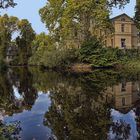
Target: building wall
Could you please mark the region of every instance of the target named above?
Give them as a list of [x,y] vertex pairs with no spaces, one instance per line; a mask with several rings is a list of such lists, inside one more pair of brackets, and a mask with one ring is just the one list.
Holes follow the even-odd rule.
[[132,105],[132,83],[131,82],[127,82],[123,90],[122,85],[122,83],[121,83],[118,85],[114,86],[114,90],[115,100],[115,104],[116,108],[120,109],[118,108],[124,108]]
[[121,40],[123,37],[126,41],[125,44],[127,49],[131,49],[132,47],[132,37],[129,35],[118,34],[113,37],[115,38],[114,43],[115,43],[114,47],[117,48],[123,49],[121,46]]
[[[121,14],[123,15],[116,17],[112,19],[112,21],[114,28],[114,33],[111,35],[113,36],[107,35],[106,45],[107,44],[106,46],[109,47],[122,49],[126,48],[127,49],[137,48],[138,46],[138,37],[137,35],[138,31],[135,24],[134,24],[133,20],[126,15],[125,14]],[[126,40],[124,42],[125,45],[122,45],[122,40]],[[126,46],[124,47],[121,46]]]
[[138,82],[121,82],[123,83],[119,83],[118,85],[111,86],[113,87],[108,87],[106,91],[107,94],[109,94],[113,95],[114,98],[115,108],[118,109],[118,110],[131,108],[135,102],[139,99],[138,96],[138,92],[139,86]]

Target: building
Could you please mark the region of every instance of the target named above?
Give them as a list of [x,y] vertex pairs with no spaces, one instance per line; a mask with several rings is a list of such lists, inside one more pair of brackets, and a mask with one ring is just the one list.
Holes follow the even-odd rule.
[[132,18],[128,16],[128,15],[124,13],[125,14],[122,14],[111,19],[111,21],[113,25],[114,29],[114,33],[110,34],[108,32],[107,37],[107,38],[105,42],[105,44],[107,47],[123,49],[138,49],[139,44],[138,39],[139,41],[138,36],[138,30]]
[[123,81],[117,85],[111,86],[113,87],[108,87],[106,91],[106,93],[111,94],[114,99],[114,101],[115,109],[116,109],[122,112],[127,112],[125,113],[129,112],[129,111],[134,105],[137,100],[139,100],[139,84],[138,80],[137,82],[129,82]]
[[[140,48],[140,44],[139,33],[135,23],[133,19],[126,14],[124,13],[122,14],[117,16],[111,19],[110,19],[113,26],[110,25],[110,27],[99,27],[93,22],[95,22],[94,19],[90,20],[90,22],[87,27],[89,27],[89,33],[93,36],[100,40],[101,43],[106,47],[116,48],[123,49],[136,49]],[[65,41],[65,46],[68,48],[72,47],[73,48],[80,48],[82,43],[85,41],[84,38],[84,33],[82,32],[77,31],[77,29],[75,29],[71,35],[67,37],[67,38]]]

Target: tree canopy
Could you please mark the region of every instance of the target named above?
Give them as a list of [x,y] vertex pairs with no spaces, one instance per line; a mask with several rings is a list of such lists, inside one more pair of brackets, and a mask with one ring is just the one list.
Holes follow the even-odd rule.
[[93,0],[77,0],[79,1],[71,0],[48,0],[46,4],[43,8],[41,8],[39,12],[43,23],[45,23],[47,28],[48,28],[50,35],[55,38],[55,41],[62,42],[62,40],[64,44],[64,41],[72,39],[79,40],[79,42],[85,41],[86,40],[90,38],[92,33],[96,32],[96,28],[102,30],[107,28],[110,27],[109,16],[111,12],[112,7],[117,5],[122,6],[129,2],[129,0],[99,0],[101,1]]
[[18,51],[19,53],[17,59],[18,59],[18,63],[21,64],[26,64],[28,63],[28,59],[31,54],[31,44],[35,37],[35,33],[31,25],[28,20],[24,19],[20,21],[19,20],[17,27],[18,25],[19,36],[16,38],[16,42],[18,46],[19,51]]
[[[20,63],[27,63],[27,59],[28,57],[31,53],[31,44],[35,36],[35,33],[31,25],[28,20],[24,19],[20,20],[16,17],[12,16],[8,16],[6,13],[4,16],[0,16],[0,63],[6,62],[7,52],[10,51],[10,56],[15,55],[12,51],[13,49],[15,50],[18,46],[18,52],[21,54],[18,54],[18,61],[20,61]],[[16,33],[17,36],[15,40],[13,40],[13,35]]]
[[17,5],[14,1],[15,0],[0,0],[0,8],[2,8],[5,9],[3,8],[13,7]]
[[140,0],[137,0],[136,3],[135,11],[135,15],[134,19],[137,26],[140,31]]
[[[82,1],[84,0],[79,0],[75,2],[74,0],[49,0],[46,5],[41,10],[40,8],[40,13],[42,20],[46,25],[52,36],[55,36],[56,40],[61,41],[66,39],[70,39],[76,37],[81,41],[86,39],[90,36],[90,32],[89,31],[91,27],[90,24],[91,19],[93,19],[95,24],[95,26],[106,27],[108,23],[107,22],[107,21],[109,17],[109,12],[107,7],[106,6],[106,0],[101,0],[101,2],[97,2],[96,0],[90,0]],[[79,34],[80,32],[80,36]]]
[[4,60],[6,56],[6,52],[9,45],[10,47],[12,36],[12,35],[17,29],[18,18],[13,16],[9,16],[5,14],[4,16],[0,16],[0,61]]

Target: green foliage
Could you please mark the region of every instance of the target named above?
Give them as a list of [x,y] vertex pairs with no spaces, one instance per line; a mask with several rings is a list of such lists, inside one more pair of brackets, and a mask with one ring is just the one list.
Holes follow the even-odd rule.
[[134,19],[137,26],[140,31],[140,0],[136,0],[135,14],[135,15]]
[[46,35],[44,34],[46,33],[42,33],[38,35],[37,34],[32,44],[32,55],[29,61],[29,64],[34,65],[42,65],[50,68],[59,67],[63,67],[67,66],[72,63],[76,60],[78,56],[78,52],[77,49],[71,48],[65,48],[63,47],[59,48],[56,43],[52,43],[52,40],[50,36]]
[[78,53],[76,49],[59,49],[54,46],[47,46],[42,47],[38,47],[37,51],[34,54],[30,59],[29,62],[29,64],[35,65],[38,64],[36,65],[41,65],[51,68],[58,67],[56,68],[61,67],[65,67],[70,65],[70,64],[75,62],[75,59],[76,61],[78,57]]
[[15,33],[13,32],[17,30],[17,25],[18,19],[17,17],[9,16],[5,14],[5,15],[0,17],[0,31],[1,29],[0,36],[0,61],[5,61],[7,50],[8,48],[11,44],[12,34]]
[[116,64],[120,64],[125,63],[129,61],[131,61],[135,59],[140,60],[140,55],[138,51],[139,50],[134,49],[122,50],[115,48],[110,48],[102,47],[102,46],[99,41],[95,38],[90,39],[92,40],[86,42],[81,46],[80,53],[79,57],[82,62],[91,64],[96,67],[102,67],[115,66]]
[[84,43],[81,47],[80,52],[80,60],[85,63],[89,63],[93,65],[94,66],[100,66],[98,67],[107,66],[111,66],[115,65],[118,61],[117,60],[116,50],[114,49],[102,48],[102,46],[99,41],[95,38],[94,38],[89,41]]
[[80,58],[83,62],[87,62],[87,64],[90,60],[89,61],[90,58],[89,57],[95,53],[95,51],[94,53],[95,49],[100,48],[102,47],[100,43],[96,38],[91,38],[93,39],[89,39],[91,40],[89,41],[84,42],[82,46],[81,45],[80,54]]
[[20,33],[20,34],[16,39],[16,43],[18,46],[18,55],[16,59],[18,61],[15,61],[19,64],[26,65],[28,64],[28,59],[31,55],[31,44],[35,37],[35,34],[34,29],[33,31],[31,24],[27,21],[29,20],[24,19],[18,22],[18,30]]
[[75,37],[77,37],[76,40],[80,41],[87,40],[91,34],[89,31],[91,29],[90,22],[92,19],[93,21],[95,26],[91,28],[93,28],[94,31],[98,27],[102,29],[108,27],[109,23],[110,23],[108,19],[109,19],[109,10],[107,6],[106,5],[106,0],[100,0],[100,2],[98,2],[95,0],[81,0],[77,1],[71,0],[48,0],[46,4],[39,12],[42,20],[46,25],[46,26],[48,29],[50,34],[59,42],[64,42],[70,39],[74,40]]
[[18,139],[18,135],[21,130],[19,122],[12,123],[8,124],[4,124],[3,122],[0,122],[0,139],[3,140],[11,140]]
[[[71,41],[77,46],[81,45],[83,42],[88,41],[89,44],[85,44],[81,47],[80,52],[80,60],[83,62],[90,63],[96,66],[111,66],[116,64],[117,60],[116,51],[110,49],[109,52],[107,49],[101,48],[101,44],[94,38],[91,42],[90,38],[97,35],[99,30],[111,29],[111,24],[109,18],[110,12],[111,14],[112,7],[118,5],[122,6],[129,2],[129,0],[122,0],[124,1],[116,0],[100,0],[100,3],[96,0],[81,0],[77,1],[71,0],[48,0],[45,6],[40,9],[39,13],[41,17],[43,23],[45,23],[49,31],[49,34],[52,39],[51,42],[53,43],[47,47],[40,47],[30,60],[30,63],[35,63],[51,67],[56,67],[65,66],[78,59],[78,49],[76,53],[70,49],[65,49],[65,46],[69,45]],[[91,26],[91,22],[93,23]]]
[[[48,0],[45,6],[44,7],[40,9],[39,13],[41,17],[43,23],[45,23],[47,28],[48,28],[50,34],[55,40],[55,41],[63,43],[68,41],[70,40],[77,41],[81,43],[89,39],[89,37],[96,34],[97,30],[104,30],[109,29],[111,28],[110,23],[109,16],[111,12],[113,6],[123,6],[129,2],[129,0],[99,0],[101,1],[95,0],[77,0],[79,1],[71,0]],[[90,25],[91,21],[93,22],[92,26]]]
[[44,66],[47,66],[51,68],[56,67],[60,68],[67,67],[71,65],[71,63],[74,63],[77,59],[77,54],[78,56],[77,51],[76,49],[58,49],[54,47],[50,48],[48,51],[47,50],[44,54],[43,60],[46,60],[44,61],[43,62]]
[[29,61],[30,64],[39,65],[43,65],[43,61],[44,53],[47,51],[48,45],[50,41],[50,37],[44,33],[42,33],[40,34],[35,36],[35,39],[33,41],[31,46],[33,47],[31,47],[32,51],[32,55]]
[[39,48],[37,47],[47,47],[50,41],[50,37],[43,32],[35,36],[35,38],[32,43],[32,50],[35,51]]
[[[18,49],[18,54],[12,54],[13,52],[11,49],[11,56],[13,55],[17,56],[12,63],[13,64],[27,64],[29,56],[31,55],[31,44],[35,36],[35,33],[32,28],[30,23],[26,19],[20,20],[17,17],[9,16],[5,14],[4,16],[0,16],[0,31],[1,29],[0,36],[0,63],[1,67],[5,66],[3,64],[7,62],[6,58],[9,47],[13,47]],[[12,35],[18,31],[19,35],[16,39],[16,42],[12,40]]]
[[29,44],[30,45],[33,40],[35,36],[35,32],[32,27],[31,24],[32,23],[28,23],[30,22],[26,19],[23,19],[19,21],[18,24],[18,30],[20,33],[20,37],[23,38],[21,39],[25,41],[26,45]]

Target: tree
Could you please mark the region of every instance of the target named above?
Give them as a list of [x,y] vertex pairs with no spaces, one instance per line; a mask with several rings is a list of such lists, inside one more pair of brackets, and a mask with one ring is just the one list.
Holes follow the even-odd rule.
[[28,59],[31,55],[31,44],[34,39],[35,35],[35,33],[31,25],[28,21],[29,20],[24,19],[20,21],[19,21],[17,26],[18,26],[19,35],[16,39],[16,42],[18,46],[19,52],[17,59],[17,62],[20,64],[28,64]]
[[18,18],[13,16],[8,16],[6,13],[4,16],[0,16],[0,61],[4,61],[6,57],[7,49],[9,46],[10,48],[12,36],[15,31],[17,30],[17,26]]
[[0,8],[4,8],[3,9],[5,8],[12,7],[16,6],[16,2],[15,4],[14,0],[0,0]]
[[[13,7],[17,5],[18,4],[13,1],[15,0],[0,0],[0,8],[4,8]],[[130,1],[131,0],[109,0],[109,4],[111,5],[114,4],[112,5],[116,4],[115,5],[119,3],[119,4],[123,4]]]
[[129,0],[107,0],[107,5],[111,7],[119,5],[121,7],[125,5],[131,1]]
[[122,6],[123,5],[130,1],[128,0],[100,0],[101,1],[93,0],[77,0],[79,1],[71,0],[48,0],[46,4],[43,8],[41,8],[39,12],[43,23],[45,23],[47,28],[48,28],[50,35],[56,39],[54,40],[58,42],[62,45],[62,44],[66,45],[70,40],[73,40],[76,44],[76,42],[80,44],[84,41],[85,41],[91,38],[90,37],[95,35],[95,32],[97,32],[100,30],[105,30],[109,28],[110,26],[109,16],[111,11],[111,7],[118,5]]
[[30,58],[29,62],[30,64],[34,64],[41,65],[43,61],[43,57],[45,52],[49,50],[47,49],[49,45],[50,41],[50,37],[44,33],[42,33],[40,34],[35,36],[35,38],[32,43],[32,49],[31,47],[32,51],[32,56]]
[[137,26],[140,31],[140,0],[137,0],[136,3],[135,11],[135,15],[134,19]]
[[106,6],[106,0],[102,0],[99,2],[98,2],[95,0],[90,0],[82,1],[84,0],[79,0],[75,2],[74,0],[59,0],[55,1],[53,0],[49,0],[46,5],[46,6],[41,9],[40,8],[40,13],[42,20],[46,25],[49,30],[51,35],[54,36],[55,36],[56,40],[62,41],[65,40],[74,39],[75,36],[76,41],[78,36],[79,41],[87,40],[91,36],[90,27],[91,29],[90,23],[91,19],[94,23],[96,25],[92,27],[92,30],[94,30],[96,26],[104,28],[107,26],[108,26],[109,12],[108,8]]

